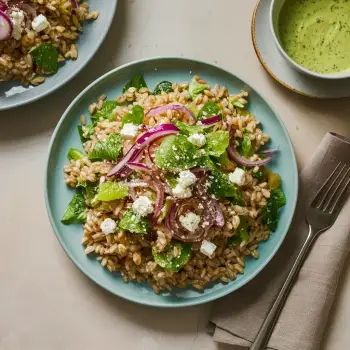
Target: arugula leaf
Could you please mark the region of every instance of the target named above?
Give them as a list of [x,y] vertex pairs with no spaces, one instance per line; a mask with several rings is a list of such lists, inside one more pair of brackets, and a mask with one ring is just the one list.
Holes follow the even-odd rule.
[[75,159],[73,160],[78,160],[83,158],[87,156],[82,152],[79,150],[75,148],[70,148],[70,149],[67,155],[67,158],[70,160]]
[[120,154],[122,150],[123,144],[122,137],[118,133],[113,133],[108,136],[107,141],[98,141],[88,155],[89,159],[94,161],[103,159],[112,160],[116,160]]
[[188,169],[196,166],[200,159],[200,154],[198,150],[192,143],[188,141],[186,136],[181,135],[174,136],[169,136],[163,140],[161,144],[157,150],[155,154],[155,161],[158,167],[162,169],[167,171],[176,172]]
[[53,44],[49,43],[41,43],[41,44],[32,50],[30,52],[34,60],[35,64],[39,66],[45,73],[55,74],[57,72],[58,68],[58,62],[59,52],[58,50]]
[[224,153],[229,145],[229,135],[228,131],[217,131],[211,133],[207,135],[205,149],[208,154],[212,156],[219,157]]
[[143,123],[144,111],[143,107],[139,105],[134,105],[132,108],[131,113],[128,113],[123,117],[122,122],[122,127],[124,124],[131,123],[136,125],[140,125]]
[[200,120],[205,119],[214,115],[218,115],[220,113],[220,109],[218,105],[214,102],[212,101],[208,101],[202,108],[199,112],[198,115],[197,119]]
[[110,201],[123,198],[127,196],[128,196],[129,192],[128,187],[125,183],[113,182],[104,182],[99,184],[97,192],[97,200],[104,201]]
[[118,102],[114,100],[109,100],[111,101],[105,101],[101,109],[97,111],[96,112],[95,114],[91,116],[91,120],[94,124],[99,121],[103,119],[114,120],[113,110],[120,104]]
[[286,198],[282,188],[278,188],[272,191],[271,190],[271,194],[270,198],[265,206],[262,211],[262,219],[263,223],[267,225],[268,228],[272,231],[276,231],[278,224],[278,213],[279,209],[283,207],[286,203]]
[[210,88],[211,87],[207,84],[201,84],[194,78],[193,77],[189,85],[189,93],[192,99],[195,99],[197,95],[201,93],[203,91]]
[[[94,133],[95,132],[94,127],[92,124],[84,126],[80,125],[77,126],[79,135],[80,137],[81,142],[84,143],[89,140]],[[85,134],[86,136],[83,135]],[[85,133],[84,131],[85,129]]]
[[228,246],[239,244],[243,241],[248,241],[249,239],[248,229],[247,220],[245,216],[241,215],[239,216],[240,220],[240,224],[239,225],[235,231],[235,235],[228,240]]
[[147,85],[143,76],[144,75],[136,75],[125,85],[123,89],[123,93],[124,93],[131,87],[135,87],[137,91],[144,87],[148,88],[147,87]]
[[134,233],[143,234],[147,234],[150,229],[151,226],[149,220],[136,214],[130,209],[123,217],[120,221],[118,227],[124,230],[126,230]]
[[230,183],[229,179],[227,174],[212,170],[212,175],[208,178],[210,178],[211,182],[208,189],[209,193],[213,194],[216,198],[229,198],[232,204],[243,205],[244,201],[243,200],[243,196],[241,192],[234,184]]
[[172,83],[168,81],[163,81],[159,83],[158,83],[155,88],[153,93],[154,95],[158,95],[162,92],[168,93],[173,92]]
[[177,120],[172,123],[174,124],[180,129],[180,133],[184,135],[189,136],[193,134],[198,134],[203,133],[204,128],[202,126],[198,125],[188,125],[178,120]]
[[84,196],[80,193],[76,193],[68,205],[66,210],[61,220],[62,223],[67,224],[78,223],[82,222],[82,223],[86,221],[86,206]]

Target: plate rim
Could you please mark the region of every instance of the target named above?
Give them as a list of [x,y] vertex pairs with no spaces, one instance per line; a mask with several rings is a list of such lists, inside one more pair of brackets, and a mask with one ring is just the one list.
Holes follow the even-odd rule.
[[259,274],[272,259],[275,255],[284,241],[289,230],[294,217],[298,198],[299,179],[298,174],[298,168],[294,148],[287,129],[282,119],[262,93],[254,88],[253,89],[265,102],[275,115],[285,133],[287,142],[292,152],[292,157],[291,162],[295,176],[294,181],[295,192],[293,195],[292,211],[288,219],[281,239],[278,243],[270,252],[265,262],[260,265],[250,276],[243,280],[231,285],[227,285],[223,289],[210,294],[199,300],[187,299],[178,303],[167,304],[160,299],[157,301],[146,301],[125,295],[119,294],[117,290],[107,287],[102,284],[95,278],[91,276],[89,270],[80,264],[70,252],[68,248],[63,241],[53,218],[48,196],[49,171],[49,167],[51,156],[57,135],[63,123],[71,110],[90,89],[116,72],[133,65],[145,62],[161,60],[178,60],[206,65],[221,70],[234,77],[239,79],[248,86],[252,86],[248,81],[220,66],[204,61],[187,57],[173,56],[156,56],[147,58],[135,60],[115,68],[104,74],[91,83],[80,93],[74,99],[67,108],[59,120],[52,135],[48,149],[48,154],[46,162],[45,171],[44,191],[46,210],[53,230],[60,244],[69,258],[82,273],[92,281],[104,289],[121,298],[138,304],[162,308],[177,308],[193,306],[207,303],[221,298],[244,286]]
[[79,65],[77,69],[72,71],[72,73],[52,88],[37,96],[35,95],[27,100],[2,107],[0,103],[0,111],[3,111],[12,109],[32,103],[37,101],[44,97],[49,95],[53,93],[73,79],[82,71],[95,55],[104,41],[106,37],[109,32],[110,28],[115,17],[118,1],[119,0],[112,0],[113,2],[112,6],[109,12],[112,12],[112,15],[106,23],[105,27],[106,29],[103,35],[97,41],[97,45],[95,50],[91,51],[90,55],[87,55],[87,60],[83,64]]

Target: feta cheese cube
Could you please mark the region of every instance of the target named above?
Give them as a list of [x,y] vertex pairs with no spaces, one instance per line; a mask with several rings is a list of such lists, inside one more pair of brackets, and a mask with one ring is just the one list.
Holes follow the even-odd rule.
[[184,187],[179,184],[178,184],[172,189],[172,193],[175,197],[182,198],[188,198],[192,196],[192,192],[190,188],[188,187]]
[[200,248],[200,252],[205,255],[209,257],[212,257],[217,247],[216,245],[209,241],[205,240],[203,240]]
[[153,202],[146,196],[140,196],[140,197],[136,199],[132,205],[132,208],[135,213],[141,216],[146,216],[152,213],[153,211]]
[[106,235],[110,234],[114,232],[116,228],[116,223],[113,219],[109,218],[107,218],[101,223],[100,227],[102,231],[102,233]]
[[47,19],[44,15],[41,14],[39,15],[33,19],[32,23],[32,27],[36,32],[40,32],[44,30],[50,26],[50,25]]
[[127,138],[133,138],[136,136],[139,129],[139,126],[131,123],[125,123],[120,133],[122,137]]
[[229,176],[229,181],[233,183],[238,185],[239,186],[243,186],[245,182],[245,171],[242,169],[237,167],[234,172],[230,173]]
[[198,228],[201,220],[200,216],[192,212],[189,212],[185,214],[187,215],[181,215],[179,218],[180,223],[181,223],[184,228],[191,232],[195,232]]
[[197,180],[197,178],[191,171],[187,170],[186,171],[182,171],[179,173],[179,177],[178,182],[182,187],[186,188],[194,184]]
[[24,15],[23,11],[19,10],[20,11],[12,11],[10,14],[10,18],[13,24],[13,31],[12,35],[15,40],[20,40],[22,35],[21,35],[23,30],[24,24]]
[[194,145],[199,148],[206,144],[206,139],[205,135],[201,134],[193,134],[188,137],[188,140]]

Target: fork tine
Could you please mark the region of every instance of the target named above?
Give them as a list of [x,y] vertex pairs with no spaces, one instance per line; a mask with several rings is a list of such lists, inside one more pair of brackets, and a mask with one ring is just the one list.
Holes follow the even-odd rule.
[[[335,200],[335,201],[330,210],[330,214],[332,214],[338,203],[340,203],[345,194],[349,188],[350,182],[350,177],[349,177],[342,189]],[[337,187],[337,188],[332,197],[333,197],[344,180],[346,176],[349,172],[350,171],[350,167],[349,167],[346,173],[343,177],[341,182]],[[339,206],[338,207],[339,209]]]
[[[339,176],[339,172],[338,174],[329,187],[328,186],[331,181],[333,178],[334,174],[335,174],[342,163],[340,161],[333,171],[329,176],[326,181],[322,186],[314,198],[311,204],[312,206],[316,206],[318,209],[322,205],[329,192],[331,187],[332,187]],[[323,193],[326,188],[327,188],[326,192],[324,195]]]

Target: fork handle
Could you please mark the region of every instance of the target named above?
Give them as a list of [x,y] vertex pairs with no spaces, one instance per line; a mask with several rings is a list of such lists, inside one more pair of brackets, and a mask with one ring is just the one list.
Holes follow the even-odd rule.
[[267,344],[273,330],[276,322],[283,307],[286,299],[297,276],[313,243],[314,239],[317,235],[309,224],[309,233],[305,242],[302,247],[302,248],[287,277],[278,295],[271,308],[260,329],[253,343],[250,348],[250,350],[260,350],[264,349],[266,344]]

